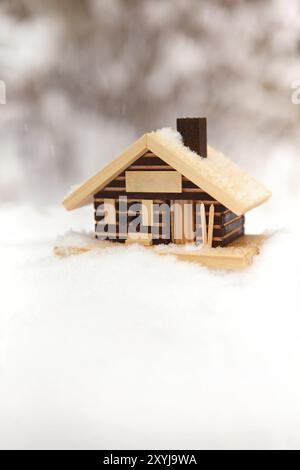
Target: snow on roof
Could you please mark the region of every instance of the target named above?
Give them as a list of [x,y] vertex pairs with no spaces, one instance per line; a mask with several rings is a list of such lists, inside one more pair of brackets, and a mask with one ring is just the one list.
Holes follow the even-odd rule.
[[181,135],[176,131],[170,128],[165,128],[146,134],[135,142],[120,155],[95,175],[78,187],[64,199],[64,205],[69,211],[91,202],[91,197],[105,186],[120,173],[134,162],[147,150],[151,151],[226,207],[238,215],[242,214],[266,201],[271,195],[270,191],[252,177],[242,170],[234,163],[222,154],[208,145],[208,158],[203,158],[183,145]]
[[[185,164],[181,167],[181,171],[184,167],[189,168],[188,174],[183,171],[181,172],[192,181],[234,212],[240,215],[257,206],[264,202],[271,196],[271,192],[262,184],[243,170],[220,152],[209,146],[207,158],[203,158],[183,145],[182,138],[178,132],[169,128],[164,128],[147,135],[151,138],[153,138],[171,154],[177,157],[180,162]],[[178,167],[173,161],[173,166],[179,171]]]

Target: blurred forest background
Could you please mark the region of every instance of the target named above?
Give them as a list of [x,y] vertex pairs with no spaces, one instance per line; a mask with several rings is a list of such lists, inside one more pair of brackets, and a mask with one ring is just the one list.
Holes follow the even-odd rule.
[[300,106],[291,104],[292,82],[300,78],[300,4],[297,0],[15,0],[0,0],[0,79],[7,84],[7,105],[0,105],[0,198],[1,202],[26,200],[58,203],[71,186],[89,176],[112,158],[141,133],[165,126],[174,126],[177,116],[208,116],[209,142],[258,176],[267,170],[271,158],[278,169],[278,183],[283,176],[287,187],[298,187],[300,136]]

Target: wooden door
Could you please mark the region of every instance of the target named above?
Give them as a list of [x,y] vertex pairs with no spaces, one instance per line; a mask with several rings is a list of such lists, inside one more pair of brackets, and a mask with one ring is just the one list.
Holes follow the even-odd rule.
[[171,238],[172,242],[178,244],[191,243],[195,243],[195,209],[193,201],[185,200],[173,200],[172,203],[171,231],[172,235]]

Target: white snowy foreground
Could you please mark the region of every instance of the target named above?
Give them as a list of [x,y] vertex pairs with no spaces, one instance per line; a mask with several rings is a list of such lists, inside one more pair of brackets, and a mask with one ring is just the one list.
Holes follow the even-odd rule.
[[[243,272],[219,272],[178,261],[171,257],[160,257],[139,247],[108,249],[99,257],[93,252],[63,259],[54,258],[52,251],[56,236],[70,230],[92,230],[93,218],[91,207],[71,214],[59,208],[40,209],[18,206],[3,206],[0,210],[1,229],[0,238],[0,448],[300,448],[300,310],[299,305],[300,257],[297,236],[287,230],[277,231],[267,243],[263,252],[252,267]],[[283,221],[263,210],[247,224],[264,229],[266,220],[276,230]]]

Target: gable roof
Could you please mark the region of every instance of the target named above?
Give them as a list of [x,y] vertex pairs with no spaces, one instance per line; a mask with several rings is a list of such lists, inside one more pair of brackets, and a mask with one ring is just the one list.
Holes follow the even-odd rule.
[[271,192],[260,183],[241,169],[234,163],[209,145],[207,158],[203,158],[182,144],[180,134],[170,129],[163,129],[144,135],[130,146],[121,154],[92,177],[83,183],[64,199],[63,204],[66,209],[72,210],[92,202],[93,195],[102,189],[148,150],[152,152],[218,201],[237,215],[241,215],[263,203],[271,196]]

